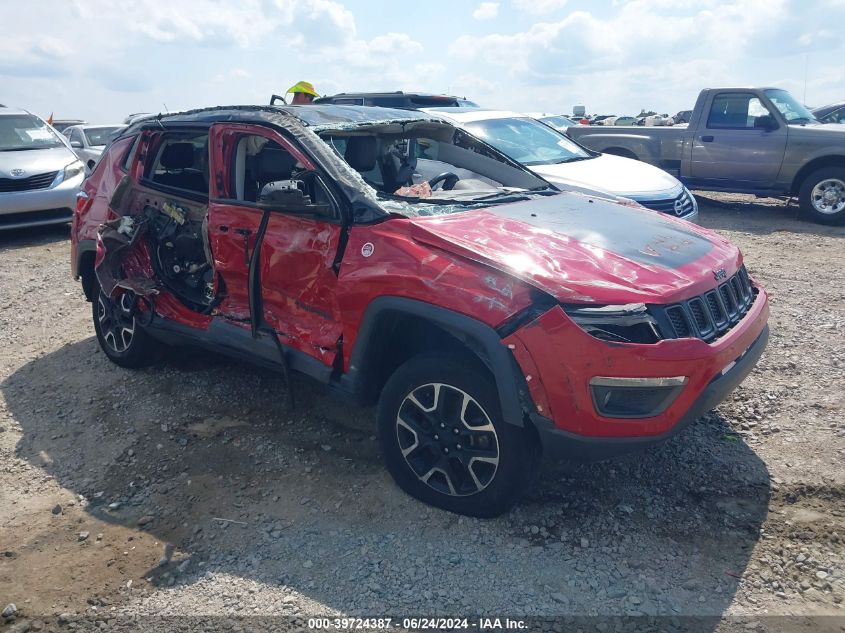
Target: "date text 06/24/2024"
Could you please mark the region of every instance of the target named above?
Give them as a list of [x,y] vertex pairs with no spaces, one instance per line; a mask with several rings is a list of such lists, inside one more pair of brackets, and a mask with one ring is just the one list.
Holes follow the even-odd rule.
[[466,629],[489,630],[520,630],[528,628],[525,621],[518,619],[491,617],[482,617],[475,619],[456,617],[410,617],[404,618],[380,617],[348,617],[344,618],[308,618],[308,628],[318,630],[384,630],[392,628],[408,630],[445,630]]

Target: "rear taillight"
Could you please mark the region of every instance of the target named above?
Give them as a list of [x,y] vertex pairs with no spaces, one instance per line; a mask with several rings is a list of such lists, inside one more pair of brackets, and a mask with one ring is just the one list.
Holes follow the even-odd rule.
[[105,256],[105,248],[101,237],[98,232],[97,238],[95,259],[94,266],[95,271],[99,267],[103,260]]
[[77,216],[87,211],[91,204],[92,200],[88,194],[83,189],[76,194],[76,203],[75,212]]

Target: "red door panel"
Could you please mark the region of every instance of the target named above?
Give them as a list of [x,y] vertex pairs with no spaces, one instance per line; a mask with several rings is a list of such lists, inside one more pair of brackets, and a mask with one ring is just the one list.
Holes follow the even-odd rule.
[[286,344],[321,358],[330,350],[333,358],[341,332],[341,324],[336,300],[337,276],[332,266],[338,247],[341,229],[339,225],[274,212],[270,217],[261,252],[260,263],[264,318],[275,329],[287,337]]
[[[216,294],[225,291],[225,297],[217,307],[217,311],[227,317],[240,321],[250,321],[248,284],[249,272],[249,257],[255,245],[255,238],[262,214],[261,210],[213,201],[209,205],[209,239],[214,261],[217,285],[215,289]],[[224,288],[220,288],[219,279],[223,279]]]
[[[283,344],[316,358],[327,365],[333,365],[342,331],[336,299],[337,276],[332,267],[337,251],[342,229],[340,225],[286,213],[272,212],[269,217],[258,261],[262,302],[262,320],[278,333]],[[248,283],[249,277],[249,260],[256,246],[256,239],[263,212],[255,204],[236,200],[233,176],[237,144],[244,135],[264,136],[290,152],[305,169],[315,168],[308,157],[281,135],[266,127],[234,123],[213,125],[210,131],[211,163],[211,198],[209,206],[209,236],[218,277],[225,286],[225,297],[218,307],[220,314],[239,320],[250,320],[257,316],[250,314]]]

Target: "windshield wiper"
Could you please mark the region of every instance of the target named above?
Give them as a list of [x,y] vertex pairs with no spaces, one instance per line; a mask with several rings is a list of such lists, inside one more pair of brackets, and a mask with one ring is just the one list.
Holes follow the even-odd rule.
[[523,193],[509,192],[502,192],[480,197],[473,199],[477,202],[495,202],[500,203],[518,201],[530,200],[532,195],[540,192],[529,192],[527,191]]
[[549,185],[541,185],[534,188],[528,189],[532,194],[547,195],[555,195],[561,192]]
[[595,157],[591,156],[573,156],[556,161],[551,164],[561,164],[575,162],[590,159]]
[[25,151],[37,149],[50,149],[59,146],[54,145],[52,146],[39,146],[33,147],[29,146],[25,146],[6,148],[0,149],[0,151],[6,151],[10,152],[15,151]]

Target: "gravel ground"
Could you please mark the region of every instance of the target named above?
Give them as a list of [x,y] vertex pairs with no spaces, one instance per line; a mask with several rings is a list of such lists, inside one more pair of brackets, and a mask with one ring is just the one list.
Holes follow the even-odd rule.
[[[694,621],[708,630],[845,630],[845,422],[845,292],[843,286],[845,229],[816,226],[797,219],[795,208],[774,200],[701,193],[702,223],[725,234],[743,249],[749,270],[771,292],[771,342],[758,367],[729,400],[667,444],[641,454],[599,464],[548,464],[530,496],[507,516],[492,520],[468,519],[429,508],[401,494],[381,467],[373,430],[373,411],[353,408],[338,396],[304,378],[294,380],[298,406],[291,411],[278,375],[210,354],[180,351],[158,366],[140,371],[121,370],[107,361],[94,340],[89,307],[68,271],[69,247],[66,228],[0,234],[0,609],[13,602],[18,612],[7,620],[8,630],[211,630],[213,624],[229,630],[305,625],[312,615],[669,616],[712,616]],[[627,630],[631,620],[586,620],[579,627],[600,623],[602,630]],[[300,619],[247,620],[245,616],[299,616]]]

